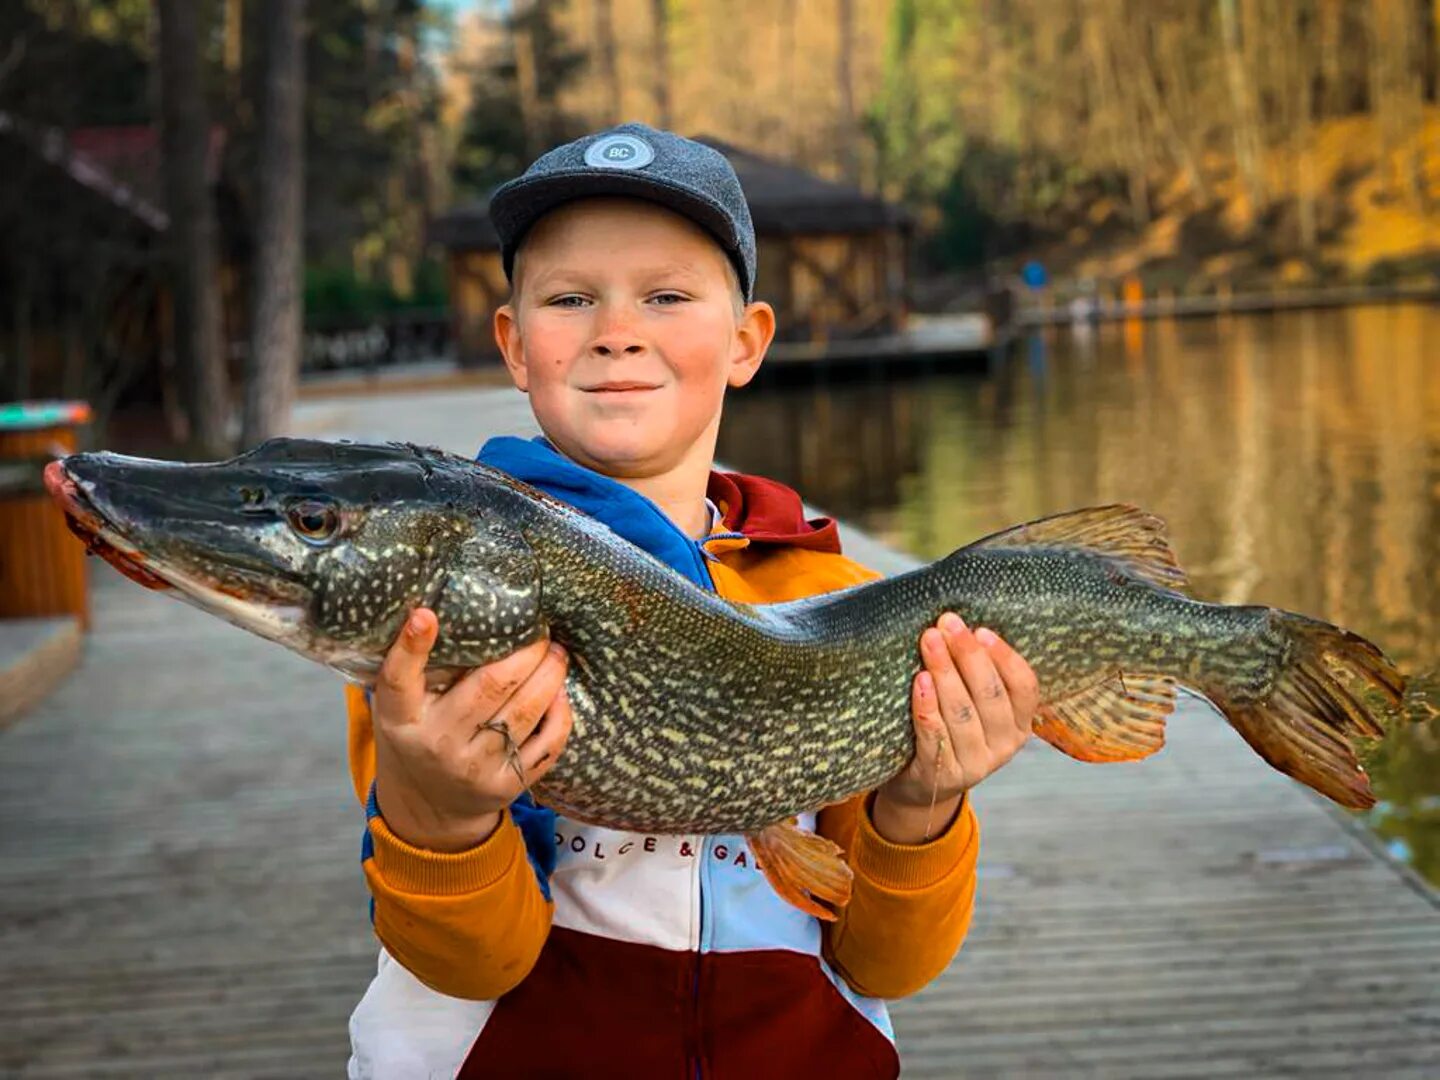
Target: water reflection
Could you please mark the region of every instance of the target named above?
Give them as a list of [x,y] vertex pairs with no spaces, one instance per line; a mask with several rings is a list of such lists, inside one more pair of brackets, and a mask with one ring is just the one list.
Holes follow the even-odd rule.
[[[1204,598],[1278,605],[1322,617],[1373,638],[1410,670],[1440,664],[1440,373],[1430,355],[1440,341],[1440,310],[1408,305],[1106,327],[1078,337],[1062,330],[1032,337],[985,374],[866,379],[796,388],[761,388],[732,397],[721,432],[720,457],[795,485],[809,500],[918,555],[934,558],[987,532],[1045,514],[1099,502],[1131,501],[1166,517],[1178,555]],[[1387,742],[1373,767],[1380,799],[1372,823],[1431,880],[1440,882],[1440,732],[1430,727]]]

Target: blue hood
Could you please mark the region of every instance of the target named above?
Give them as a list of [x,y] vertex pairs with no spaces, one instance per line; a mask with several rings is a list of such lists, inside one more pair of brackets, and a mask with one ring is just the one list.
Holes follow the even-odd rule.
[[676,527],[655,503],[617,481],[568,460],[541,437],[530,440],[512,436],[489,438],[476,457],[480,463],[500,470],[563,501],[611,528],[619,536],[659,559],[701,587],[713,591],[713,586],[700,545]]

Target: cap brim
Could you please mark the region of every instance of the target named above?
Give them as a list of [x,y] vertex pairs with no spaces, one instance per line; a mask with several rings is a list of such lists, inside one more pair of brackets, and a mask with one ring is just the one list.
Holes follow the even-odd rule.
[[539,218],[563,203],[587,196],[631,196],[658,203],[694,221],[711,233],[734,260],[742,246],[729,217],[719,205],[692,191],[637,172],[584,170],[517,179],[502,185],[493,195],[489,205],[490,217],[500,238],[505,273],[509,276],[512,270],[514,254],[524,236]]

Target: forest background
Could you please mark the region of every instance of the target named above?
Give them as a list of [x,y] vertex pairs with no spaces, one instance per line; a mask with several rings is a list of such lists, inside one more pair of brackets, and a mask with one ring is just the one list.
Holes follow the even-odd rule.
[[[403,0],[20,0],[0,12],[0,123],[63,133],[109,126],[162,126],[169,156],[197,163],[190,198],[166,176],[177,266],[226,240],[236,274],[253,283],[250,352],[294,354],[302,309],[307,320],[445,303],[443,270],[426,238],[428,223],[451,206],[478,198],[556,141],[625,119],[714,137],[904,203],[918,222],[914,292],[919,307],[947,307],[968,288],[1037,260],[1062,287],[1081,289],[1136,274],[1151,288],[1198,290],[1358,282],[1435,283],[1440,265],[1440,0],[627,0],[516,0],[512,3]],[[224,421],[204,412],[206,298],[177,296],[177,335],[193,428],[214,433]],[[73,301],[14,290],[0,313],[0,338],[45,319],[39,306]],[[5,257],[9,282],[26,281],[23,229],[15,228]],[[36,194],[9,183],[0,213],[21,221]],[[259,295],[289,264],[303,265],[303,289]],[[245,442],[275,427],[258,404]],[[105,245],[77,236],[85,260],[104,258]]]

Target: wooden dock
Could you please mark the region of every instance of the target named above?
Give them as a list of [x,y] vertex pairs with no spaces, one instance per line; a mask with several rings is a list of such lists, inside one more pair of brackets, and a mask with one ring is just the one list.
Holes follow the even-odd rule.
[[860,338],[810,341],[776,341],[768,348],[762,371],[773,372],[777,369],[822,364],[838,367],[873,365],[892,366],[927,361],[984,360],[989,351],[1003,341],[988,316],[978,312],[946,315],[911,315],[903,331]]
[[1015,309],[1015,324],[1018,329],[1139,319],[1205,317],[1393,303],[1430,302],[1440,297],[1440,283],[1424,284],[1368,285],[1364,284],[1182,295],[1171,292],[1158,293],[1134,301],[1099,295],[1072,297],[1068,302],[1043,305],[1028,303]]
[[[358,861],[361,815],[348,786],[339,682],[321,668],[96,567],[93,632],[77,675],[0,736],[0,971],[8,997],[0,1015],[0,1077],[330,1077],[344,1075],[346,1022],[376,959]],[[1203,705],[1188,705],[1172,720],[1170,746],[1154,760],[1133,766],[1081,766],[1038,744],[975,793],[983,830],[980,900],[974,930],[959,958],[937,983],[893,1009],[908,1077],[1440,1076],[1440,899],[1343,815],[1267,768]],[[451,390],[441,394],[308,403],[299,422],[308,433],[415,438],[469,452],[486,432],[528,430],[523,399],[511,393]],[[852,535],[852,553],[884,569],[898,568],[905,560]]]

